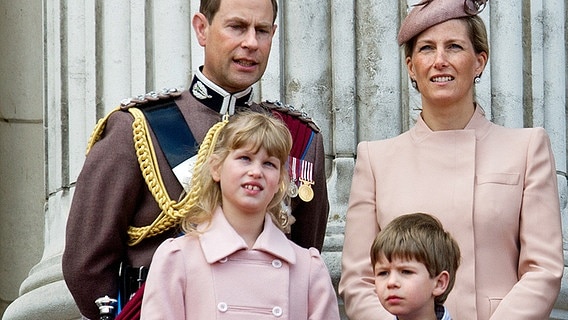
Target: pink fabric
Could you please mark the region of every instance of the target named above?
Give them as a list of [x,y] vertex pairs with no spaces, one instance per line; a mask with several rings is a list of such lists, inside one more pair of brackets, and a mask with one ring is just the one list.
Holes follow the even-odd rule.
[[398,36],[398,44],[401,45],[405,43],[425,30],[437,24],[453,19],[468,16],[464,9],[464,0],[432,0],[428,1],[421,1],[426,4],[412,7],[410,12],[402,22]]
[[389,319],[388,313],[382,308],[374,291],[374,280],[369,255],[370,246],[377,232],[395,217],[405,213],[424,212],[434,214],[458,242],[462,253],[462,262],[457,272],[455,285],[445,304],[453,317],[460,320],[515,319],[544,319],[548,317],[559,292],[563,268],[561,223],[555,166],[548,136],[542,128],[513,129],[498,126],[488,121],[478,105],[476,112],[464,130],[431,131],[421,119],[407,132],[392,139],[360,143],[347,214],[339,290],[344,299],[347,315],[352,319]]
[[264,229],[252,249],[248,249],[243,239],[237,234],[224,217],[222,210],[218,209],[213,218],[210,228],[198,237],[186,236],[167,240],[156,251],[148,277],[142,307],[142,319],[185,319],[189,320],[218,319],[289,319],[293,320],[310,319],[339,320],[337,300],[328,271],[318,251],[314,248],[304,249],[289,241],[285,236],[272,222],[267,214]]

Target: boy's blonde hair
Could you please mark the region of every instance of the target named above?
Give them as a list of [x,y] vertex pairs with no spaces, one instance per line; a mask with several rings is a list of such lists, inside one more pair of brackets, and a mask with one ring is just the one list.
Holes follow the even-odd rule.
[[449,280],[447,289],[442,295],[435,297],[435,303],[443,304],[453,287],[455,280],[455,275],[460,263],[460,250],[458,244],[449,233],[445,231],[439,220],[429,214],[421,213],[413,213],[400,216],[391,221],[385,228],[378,233],[372,245],[370,253],[373,270],[378,261],[385,259],[391,262],[394,258],[405,260],[415,260],[425,265],[432,279],[444,270],[449,273]]
[[[194,169],[189,197],[192,204],[186,216],[182,222],[182,229],[187,233],[195,233],[197,225],[206,222],[210,222],[215,209],[222,204],[222,196],[220,184],[214,181],[211,175],[210,169],[223,163],[231,151],[241,148],[247,148],[256,153],[263,147],[268,155],[276,157],[280,162],[280,185],[279,189],[268,206],[267,210],[278,227],[282,227],[283,223],[280,219],[281,202],[286,195],[286,191],[289,183],[288,172],[286,163],[292,146],[292,137],[285,123],[270,114],[266,113],[247,111],[240,111],[224,123],[219,123],[211,128],[200,148],[196,165]],[[201,164],[199,157],[206,158]]]

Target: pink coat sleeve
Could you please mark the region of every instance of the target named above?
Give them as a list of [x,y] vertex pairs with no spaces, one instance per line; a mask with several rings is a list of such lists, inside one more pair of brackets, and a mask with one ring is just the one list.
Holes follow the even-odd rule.
[[344,301],[347,315],[352,319],[365,320],[372,320],[393,319],[393,315],[384,310],[375,293],[373,273],[369,254],[371,245],[379,229],[376,214],[376,208],[375,177],[371,169],[369,159],[369,142],[362,142],[358,145],[357,160],[353,176],[350,197],[347,213],[342,260],[342,273],[339,285],[339,292]]
[[329,272],[317,249],[313,248],[308,249],[312,259],[310,271],[310,280],[308,298],[308,319],[313,320],[325,319],[328,320],[339,320],[339,314],[337,298],[329,274]]
[[185,311],[185,307],[186,269],[185,258],[182,250],[178,248],[173,239],[168,239],[156,250],[146,283],[141,312],[141,319],[186,319]]
[[540,319],[547,318],[559,292],[563,270],[562,235],[557,182],[555,165],[549,139],[544,129],[536,127],[533,131],[528,147],[524,190],[520,215],[519,245],[520,251],[518,269],[518,282],[499,304],[490,319]]

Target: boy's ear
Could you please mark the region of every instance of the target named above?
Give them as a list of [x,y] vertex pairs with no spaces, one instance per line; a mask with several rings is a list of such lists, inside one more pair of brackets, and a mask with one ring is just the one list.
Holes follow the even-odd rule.
[[435,286],[432,295],[436,297],[442,295],[446,290],[448,286],[449,282],[449,276],[450,278],[448,271],[443,270],[439,275],[435,277]]

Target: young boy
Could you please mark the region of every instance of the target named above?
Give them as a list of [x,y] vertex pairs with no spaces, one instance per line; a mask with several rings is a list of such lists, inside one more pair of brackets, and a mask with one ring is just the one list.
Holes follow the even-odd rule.
[[376,237],[373,243],[370,254],[375,276],[375,290],[383,307],[399,320],[451,320],[449,313],[443,305],[454,284],[456,271],[460,261],[460,252],[458,244],[443,228],[442,224],[433,216],[423,213],[414,213],[400,216],[390,222]]

